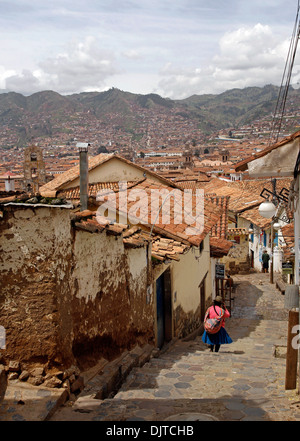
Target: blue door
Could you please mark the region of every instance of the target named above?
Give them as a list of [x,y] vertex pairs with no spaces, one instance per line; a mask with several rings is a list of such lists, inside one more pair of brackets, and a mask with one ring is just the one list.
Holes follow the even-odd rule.
[[160,349],[163,346],[165,338],[165,322],[164,299],[164,275],[161,275],[156,281],[156,293],[157,315],[157,345]]

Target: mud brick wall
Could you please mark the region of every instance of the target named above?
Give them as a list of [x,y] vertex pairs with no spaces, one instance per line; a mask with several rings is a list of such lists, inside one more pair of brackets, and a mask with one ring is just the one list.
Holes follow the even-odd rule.
[[200,307],[194,312],[185,313],[181,306],[179,306],[175,309],[174,318],[174,322],[175,336],[179,338],[184,338],[191,334],[195,331],[199,329],[202,323],[200,317]]
[[1,242],[0,247],[0,268],[1,280],[0,303],[0,324],[6,329],[6,350],[2,351],[7,358],[46,363],[49,359],[59,363],[71,357],[70,346],[70,339],[71,323],[64,320],[61,309],[65,298],[68,294],[68,281],[73,260],[71,244],[71,231],[68,210],[53,208],[13,207],[7,206],[4,211],[4,216],[0,223]]
[[92,359],[99,356],[113,357],[122,350],[129,349],[137,343],[143,344],[153,341],[153,299],[148,303],[146,297],[148,278],[148,271],[151,260],[146,245],[136,249],[125,249],[122,236],[109,235],[105,232],[93,233],[75,229],[70,220],[70,210],[61,208],[5,206],[3,212],[3,217],[0,221],[0,268],[1,280],[0,303],[0,325],[6,329],[6,349],[0,352],[6,359],[63,365],[70,365],[80,358]]
[[82,359],[92,356],[96,357],[100,354],[108,358],[115,356],[123,349],[129,349],[136,343],[144,344],[153,340],[153,301],[147,305],[146,299],[147,283],[147,251],[146,247],[125,250],[122,238],[100,233],[93,234],[80,230],[76,232],[74,243],[74,253],[76,264],[72,276],[73,348],[75,356]]

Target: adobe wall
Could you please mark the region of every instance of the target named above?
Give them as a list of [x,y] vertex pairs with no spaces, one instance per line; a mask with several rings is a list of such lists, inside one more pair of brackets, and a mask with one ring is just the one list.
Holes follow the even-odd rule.
[[[145,170],[139,168],[134,165],[129,164],[117,158],[112,158],[112,159],[89,171],[89,183],[91,184],[101,182],[108,182],[133,181],[139,179],[143,179],[144,177]],[[72,188],[76,187],[80,185],[80,179],[79,177],[70,183],[66,184],[63,188]],[[153,175],[148,175],[146,170],[146,175],[154,181],[161,182],[160,179]]]
[[180,262],[173,262],[172,281],[173,292],[176,293],[176,300],[174,303],[174,335],[180,338],[184,338],[198,329],[202,325],[200,310],[200,284],[204,278],[205,288],[205,295],[206,299],[205,304],[207,304],[207,299],[211,297],[210,264],[210,258],[209,235],[204,238],[204,248],[201,254],[193,246],[188,253],[180,256]]
[[0,324],[6,329],[6,351],[0,351],[5,357],[20,360],[45,363],[50,359],[56,362],[60,363],[71,358],[70,346],[71,328],[71,320],[66,320],[63,312],[65,308],[65,299],[69,296],[68,289],[68,281],[72,265],[71,230],[68,210],[57,208],[42,208],[7,206],[4,210],[4,216],[0,223],[1,242],[0,247],[0,268],[1,280],[0,303]]
[[1,280],[0,303],[0,325],[6,329],[6,349],[0,352],[8,360],[17,360],[22,362],[67,365],[75,362],[76,357],[83,355],[87,360],[99,355],[110,358],[137,343],[147,343],[153,340],[153,298],[147,305],[146,296],[148,279],[147,262],[147,248],[125,249],[121,236],[114,236],[104,233],[91,233],[73,228],[70,219],[70,210],[57,208],[14,206],[6,206],[0,224],[1,243],[0,248],[0,268]]
[[96,357],[100,354],[109,358],[118,354],[122,348],[129,349],[136,343],[146,344],[153,339],[153,302],[146,304],[147,273],[146,247],[125,250],[121,236],[117,237],[103,233],[92,234],[85,231],[78,230],[75,235],[74,250],[74,256],[76,263],[71,280],[72,289],[73,339],[73,353],[85,363],[91,355]]
[[[200,290],[199,284],[204,280],[205,286],[205,302],[204,309],[206,309],[211,301],[212,295],[210,256],[209,235],[204,238],[204,248],[201,254],[197,248],[193,247],[185,254],[180,255],[180,261],[172,261],[169,265],[171,272],[171,293],[172,305],[173,337],[184,338],[199,329],[202,323],[201,318],[201,313]],[[168,267],[166,264],[161,264],[155,268],[153,276],[153,288],[154,296],[156,296],[156,281]]]

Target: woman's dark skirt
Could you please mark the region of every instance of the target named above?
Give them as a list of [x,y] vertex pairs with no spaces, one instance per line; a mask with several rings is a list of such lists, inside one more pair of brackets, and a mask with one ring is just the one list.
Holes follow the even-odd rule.
[[202,341],[207,344],[212,345],[214,345],[229,344],[233,342],[231,338],[223,326],[216,334],[208,334],[205,330],[202,336]]

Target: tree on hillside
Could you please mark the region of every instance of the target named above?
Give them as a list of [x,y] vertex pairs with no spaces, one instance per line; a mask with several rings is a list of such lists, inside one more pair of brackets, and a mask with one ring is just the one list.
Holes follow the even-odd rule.
[[105,153],[109,153],[108,152],[107,148],[103,145],[101,145],[97,150],[97,154]]

